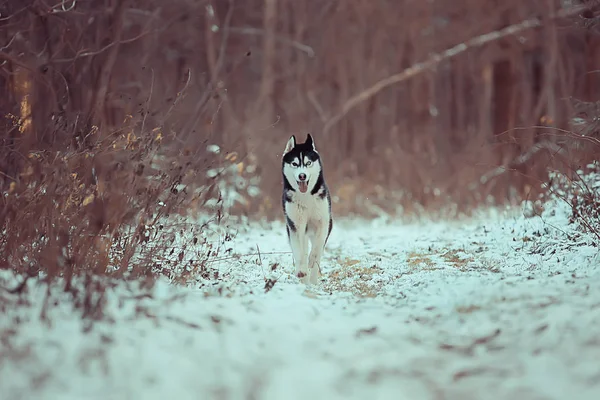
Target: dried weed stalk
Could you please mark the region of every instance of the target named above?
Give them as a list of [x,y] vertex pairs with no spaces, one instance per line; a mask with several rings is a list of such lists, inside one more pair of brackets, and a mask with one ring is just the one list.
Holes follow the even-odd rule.
[[[210,170],[222,171],[234,162],[217,152],[208,150],[221,105],[215,109],[213,85],[202,82],[201,73],[195,78],[183,62],[175,67],[164,56],[161,41],[179,43],[177,24],[190,10],[190,4],[180,1],[170,9],[150,13],[144,7],[154,10],[153,4],[143,5],[126,0],[115,1],[111,8],[102,3],[78,2],[76,7],[50,7],[39,2],[28,0],[24,2],[11,1],[0,4],[0,32],[7,40],[0,50],[0,87],[6,95],[0,101],[0,269],[9,270],[22,277],[22,283],[8,288],[8,292],[18,294],[28,287],[26,281],[34,277],[48,284],[48,299],[59,281],[85,316],[93,319],[102,317],[106,290],[123,280],[134,280],[150,286],[158,275],[183,284],[206,267],[206,262],[220,251],[223,240],[213,241],[209,234],[209,226],[220,223],[223,213],[220,174],[206,174]],[[206,125],[186,127],[191,111],[196,119],[206,120]],[[187,216],[195,211],[205,216],[199,223]],[[175,50],[184,53],[185,42]]]
[[24,276],[39,276],[48,283],[60,277],[66,291],[79,294],[73,278],[85,277],[82,304],[87,312],[103,301],[104,284],[93,277],[103,277],[132,279],[153,278],[157,272],[176,280],[177,264],[193,261],[183,255],[189,246],[200,263],[205,262],[213,253],[202,233],[209,223],[219,219],[219,211],[214,219],[202,224],[181,225],[191,204],[199,206],[213,195],[209,190],[194,190],[200,177],[205,176],[207,159],[187,151],[179,152],[177,157],[169,157],[168,147],[163,149],[163,137],[160,128],[141,133],[138,126],[126,126],[104,137],[94,127],[86,136],[88,144],[84,145],[65,139],[50,146],[32,146],[24,156],[19,176],[10,182],[3,194],[0,215],[2,234],[0,241],[0,257],[5,261],[1,268],[8,268]]

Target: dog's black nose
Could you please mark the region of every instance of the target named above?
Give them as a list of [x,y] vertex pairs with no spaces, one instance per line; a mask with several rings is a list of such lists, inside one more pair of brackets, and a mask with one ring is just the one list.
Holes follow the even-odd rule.
[[306,174],[302,173],[298,175],[300,176],[299,177],[300,181],[305,181],[306,179]]

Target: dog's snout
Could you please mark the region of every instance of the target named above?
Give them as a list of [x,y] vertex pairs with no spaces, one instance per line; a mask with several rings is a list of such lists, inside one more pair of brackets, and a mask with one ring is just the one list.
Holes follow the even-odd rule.
[[305,181],[306,179],[306,174],[302,173],[300,173],[299,176],[299,180],[301,181]]

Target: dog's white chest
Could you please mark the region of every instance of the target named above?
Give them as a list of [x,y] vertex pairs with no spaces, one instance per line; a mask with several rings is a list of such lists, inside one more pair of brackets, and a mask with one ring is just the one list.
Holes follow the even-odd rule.
[[286,203],[285,208],[287,216],[298,226],[306,226],[309,228],[319,228],[324,224],[329,224],[329,206],[326,199],[321,198],[317,195],[294,193],[292,196],[292,200]]

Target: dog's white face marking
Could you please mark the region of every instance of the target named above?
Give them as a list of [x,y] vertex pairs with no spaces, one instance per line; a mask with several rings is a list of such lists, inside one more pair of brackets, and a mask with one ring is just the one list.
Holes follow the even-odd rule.
[[301,154],[302,158],[296,157],[291,162],[284,165],[284,173],[288,181],[296,191],[300,191],[302,193],[306,193],[312,190],[314,187],[320,174],[321,168],[319,160],[310,160],[308,157]]
[[312,136],[308,135],[305,144],[297,145],[295,136],[291,136],[286,145],[283,156],[284,158],[283,172],[286,179],[294,190],[302,194],[309,193],[315,186],[321,173],[322,166],[320,165],[319,156],[316,150]]

